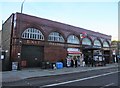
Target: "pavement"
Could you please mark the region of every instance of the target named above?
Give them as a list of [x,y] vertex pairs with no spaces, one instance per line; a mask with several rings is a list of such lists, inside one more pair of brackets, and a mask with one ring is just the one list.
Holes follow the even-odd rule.
[[61,69],[55,69],[57,70],[53,69],[46,69],[34,68],[30,68],[14,71],[10,71],[0,72],[1,75],[2,73],[2,82],[12,82],[21,80],[34,77],[48,76],[55,75],[66,74],[78,72],[82,72],[94,70],[104,69],[109,68],[118,67],[118,64],[117,63],[114,63],[110,64],[106,64],[106,66],[91,67],[76,67],[78,68],[71,67],[69,68],[65,67]]

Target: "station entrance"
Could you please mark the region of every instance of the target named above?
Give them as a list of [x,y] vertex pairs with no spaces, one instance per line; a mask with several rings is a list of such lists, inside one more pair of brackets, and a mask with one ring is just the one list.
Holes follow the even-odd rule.
[[103,57],[102,49],[99,47],[87,46],[88,47],[84,46],[82,49],[82,51],[84,55],[85,64],[88,65],[95,64],[97,62],[103,61],[104,58]]

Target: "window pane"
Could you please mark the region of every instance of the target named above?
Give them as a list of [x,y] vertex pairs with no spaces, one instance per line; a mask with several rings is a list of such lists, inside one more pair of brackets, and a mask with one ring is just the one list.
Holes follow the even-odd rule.
[[106,42],[104,42],[103,45],[103,47],[109,47],[109,44]]
[[[44,40],[44,36],[43,35],[39,30],[33,28],[29,28],[25,30],[22,34],[22,38],[37,39],[42,40]],[[40,36],[41,36],[41,37],[40,38]]]
[[[64,42],[64,38],[61,35],[60,33],[57,32],[52,32],[52,33],[50,33],[49,37],[48,37],[48,41]],[[62,38],[61,38],[62,37]]]
[[99,46],[101,46],[101,44],[99,40],[95,40],[94,43],[94,45]]
[[70,35],[67,40],[67,43],[79,44],[79,40],[76,36],[72,35]]
[[85,38],[82,40],[82,44],[85,45],[92,45],[92,44],[90,40],[91,39]]

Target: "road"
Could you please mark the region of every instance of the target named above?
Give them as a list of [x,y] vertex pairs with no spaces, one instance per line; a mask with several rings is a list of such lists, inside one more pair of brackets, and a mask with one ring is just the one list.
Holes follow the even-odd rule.
[[117,74],[118,72],[117,71],[115,72],[107,73],[99,75],[87,77],[85,78],[73,80],[64,82],[57,83],[43,86],[44,87],[59,86],[57,85],[62,86],[74,86],[72,87],[77,86],[97,86],[98,87],[99,85],[99,88],[105,88],[111,86],[117,86],[118,85]]
[[8,86],[28,86],[32,87],[34,86],[38,86],[38,88],[47,88],[52,87],[52,88],[54,87],[59,88],[60,86],[64,87],[63,86],[67,87],[66,86],[70,88],[70,87],[74,87],[81,86],[87,88],[84,86],[90,87],[88,86],[92,86],[92,88],[96,87],[97,88],[110,88],[110,86],[118,86],[119,84],[119,77],[118,73],[119,73],[117,66],[116,68],[112,68],[97,70],[90,71],[84,72],[78,73],[80,72],[74,73],[61,75],[51,76],[38,77],[34,78],[27,79],[15,82],[7,83],[3,83],[3,87]]

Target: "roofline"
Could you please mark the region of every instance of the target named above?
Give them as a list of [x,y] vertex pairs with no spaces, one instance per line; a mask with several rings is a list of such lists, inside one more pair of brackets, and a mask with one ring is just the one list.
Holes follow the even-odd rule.
[[97,32],[83,28],[76,26],[71,25],[69,24],[56,21],[48,19],[35,16],[26,14],[24,13],[16,12],[16,14],[20,14],[32,17],[44,20],[48,21],[59,24],[64,25],[65,25],[76,28],[83,30],[92,32],[101,34],[102,35],[107,36],[111,38],[112,36],[111,35],[107,35],[99,32]]

